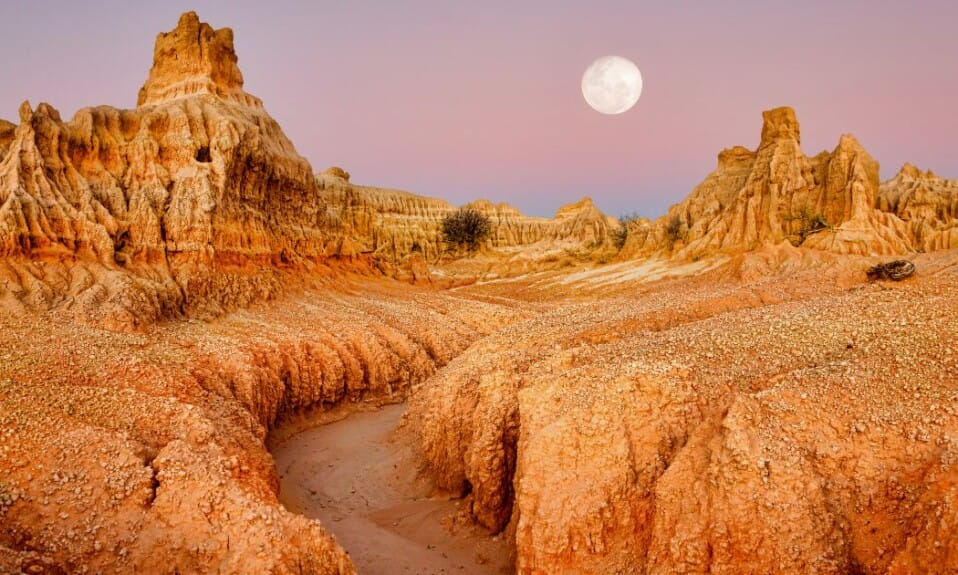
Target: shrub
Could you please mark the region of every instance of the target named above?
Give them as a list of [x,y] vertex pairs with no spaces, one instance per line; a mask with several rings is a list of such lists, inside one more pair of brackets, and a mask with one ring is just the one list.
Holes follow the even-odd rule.
[[682,223],[680,217],[676,215],[671,218],[667,224],[665,230],[667,244],[669,249],[672,249],[677,241],[685,239],[685,234],[682,228]]
[[620,227],[612,233],[613,246],[618,250],[622,249],[626,242],[629,234],[629,226],[630,222],[640,219],[640,217],[637,213],[633,212],[634,213],[621,215],[618,219]]
[[482,242],[486,240],[491,233],[491,221],[487,216],[475,209],[466,207],[459,209],[443,218],[441,225],[441,231],[443,239],[448,245],[460,248],[464,247],[471,251],[476,250]]
[[793,245],[799,246],[811,235],[824,230],[832,230],[834,228],[822,214],[815,212],[807,207],[803,207],[798,214],[790,219],[799,221],[799,228],[797,233],[792,235],[788,238]]

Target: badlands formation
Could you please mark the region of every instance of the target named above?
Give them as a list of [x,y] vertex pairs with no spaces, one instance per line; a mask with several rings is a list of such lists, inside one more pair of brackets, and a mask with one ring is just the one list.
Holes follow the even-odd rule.
[[[85,108],[66,123],[50,105],[22,105],[18,125],[0,121],[0,573],[355,573],[365,549],[336,542],[336,524],[311,519],[280,492],[281,475],[268,447],[291,466],[289,443],[307,426],[380,404],[409,402],[392,443],[429,489],[429,501],[453,498],[457,512],[439,522],[451,540],[467,525],[478,549],[503,541],[501,562],[477,554],[461,572],[574,573],[955,573],[958,558],[958,184],[906,164],[895,178],[880,184],[877,163],[852,136],[842,136],[835,150],[807,158],[801,150],[799,124],[789,108],[766,111],[758,150],[735,147],[720,153],[717,169],[658,221],[630,221],[622,249],[614,247],[619,225],[585,199],[547,219],[526,217],[507,205],[473,204],[492,219],[493,235],[476,254],[447,254],[438,229],[452,205],[407,193],[354,185],[342,168],[315,174],[256,97],[245,93],[230,29],[215,30],[187,12],[174,30],[157,37],[154,62],[135,109]],[[918,272],[902,282],[867,280],[869,266],[901,257],[913,261]],[[409,555],[428,556],[426,545],[408,538]],[[418,572],[442,572],[427,556]]]

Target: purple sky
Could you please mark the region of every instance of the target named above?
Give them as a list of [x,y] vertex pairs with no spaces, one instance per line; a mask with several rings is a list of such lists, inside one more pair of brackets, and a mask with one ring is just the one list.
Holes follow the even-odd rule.
[[[793,105],[803,126],[803,149],[810,155],[835,146],[842,132],[852,132],[882,165],[882,178],[892,177],[906,160],[950,178],[958,176],[958,1],[684,1],[440,0],[429,2],[378,1],[166,1],[160,2],[35,0],[0,4],[0,79],[0,117],[16,121],[18,103],[48,101],[69,118],[80,107],[103,104],[132,108],[151,63],[155,34],[174,28],[180,12],[192,9],[215,27],[232,27],[247,91],[258,96],[317,172],[336,164],[352,172],[354,182],[405,189],[460,204],[479,197],[512,203],[530,215],[548,215],[561,205],[589,195],[612,216],[631,211],[654,217],[681,199],[714,168],[719,150],[738,144],[754,148],[759,138],[762,110],[781,105]],[[604,116],[588,108],[580,93],[581,74],[594,59],[610,53],[628,57],[641,68],[646,86],[636,107],[621,116]]]

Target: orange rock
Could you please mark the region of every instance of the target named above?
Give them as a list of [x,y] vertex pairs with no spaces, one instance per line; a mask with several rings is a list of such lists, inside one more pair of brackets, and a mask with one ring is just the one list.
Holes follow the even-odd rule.
[[905,164],[895,177],[881,185],[878,198],[878,206],[881,210],[895,215],[906,222],[915,244],[922,251],[929,251],[958,248],[958,180],[948,180],[934,175],[931,171],[923,172],[911,164]]
[[[325,211],[323,227],[343,245],[360,246],[352,251],[372,254],[397,265],[416,253],[432,264],[438,262],[446,251],[441,232],[441,220],[454,211],[455,207],[443,200],[420,196],[403,191],[355,185],[331,169],[316,176]],[[545,252],[550,249],[557,250],[575,246],[595,251],[610,246],[612,233],[619,225],[615,219],[604,215],[587,197],[579,202],[560,208],[553,219],[526,216],[507,203],[496,204],[482,199],[465,204],[490,218],[491,234],[484,247],[491,254],[519,247],[526,247]]]
[[321,175],[340,179],[346,182],[349,182],[350,174],[341,168],[339,167],[333,166],[324,171]]
[[[0,255],[9,264],[0,268],[1,299],[16,310],[69,306],[78,320],[121,329],[138,329],[162,319],[184,315],[213,316],[274,297],[318,270],[370,258],[401,265],[413,253],[434,264],[444,252],[439,224],[453,208],[443,201],[349,184],[349,174],[337,167],[317,176],[256,98],[244,92],[230,29],[215,30],[191,12],[182,15],[175,30],[157,36],[152,70],[140,92],[137,109],[85,108],[67,122],[48,104],[21,106],[19,127],[0,123]],[[590,252],[605,247],[616,225],[588,202],[560,211],[555,220],[522,216],[514,207],[479,201],[473,204],[493,220],[493,234],[486,247],[500,249],[538,244],[541,252],[587,245]],[[420,268],[413,276],[422,279],[426,270]]]
[[653,223],[648,231],[627,240],[624,253],[632,257],[664,252],[679,258],[698,258],[717,253],[738,253],[787,241],[794,245],[844,254],[872,255],[909,253],[914,251],[911,233],[899,218],[876,209],[879,183],[878,164],[851,135],[844,135],[833,152],[809,158],[800,150],[800,127],[791,108],[777,108],[763,113],[764,122],[760,144],[755,153],[738,146],[720,153],[717,168],[681,203],[670,208],[668,214]]
[[[312,170],[257,100],[244,93],[229,30],[214,31],[188,12],[172,32],[158,36],[154,66],[135,111],[103,107],[82,109],[67,123],[47,104],[20,106],[20,123],[11,138],[6,130],[0,137],[8,151],[0,169],[0,255],[10,263],[0,271],[19,306],[43,308],[61,304],[71,306],[79,319],[127,329],[183,313],[215,314],[273,296],[281,289],[283,269],[307,270],[330,256],[320,224],[321,204]],[[37,267],[42,260],[47,266],[41,274]]]
[[137,103],[138,107],[154,105],[179,98],[203,94],[208,94],[246,104],[260,106],[259,101],[243,92],[243,76],[237,64],[238,60],[233,47],[233,31],[227,27],[216,31],[208,23],[201,23],[195,11],[182,14],[175,30],[157,35],[154,53],[154,62],[147,81],[140,90]]
[[[67,122],[48,104],[20,106],[20,124],[0,126],[0,571],[354,573],[352,562],[323,527],[278,505],[277,470],[264,445],[267,432],[288,416],[347,402],[412,400],[409,416],[439,487],[466,498],[463,513],[514,542],[517,573],[877,573],[954,572],[958,567],[956,448],[958,425],[958,299],[954,252],[915,255],[917,275],[892,287],[864,282],[871,255],[955,247],[956,184],[909,166],[879,188],[877,164],[852,136],[843,136],[835,150],[810,158],[801,153],[799,125],[787,107],[767,112],[758,150],[735,147],[719,154],[717,169],[664,219],[630,221],[625,255],[664,254],[697,262],[624,261],[605,268],[548,273],[443,292],[366,276],[389,271],[416,284],[442,284],[428,264],[441,253],[440,221],[455,208],[440,200],[352,184],[339,167],[316,175],[255,98],[244,92],[229,30],[215,31],[188,12],[172,32],[158,36],[154,64],[136,109],[85,108]],[[586,199],[558,210],[553,219],[526,217],[509,204],[471,203],[493,220],[493,236],[475,265],[505,270],[517,260],[534,272],[556,251],[600,252],[618,225]],[[146,333],[109,333],[74,320],[120,329],[142,328]],[[189,315],[219,316],[209,322],[159,320]],[[348,264],[354,275],[330,278]]]
[[[867,258],[782,246],[768,247],[767,261],[781,257],[778,270],[745,281],[729,274],[759,252],[739,255],[709,273],[651,282],[624,283],[615,297],[596,297],[602,273],[574,274],[557,283],[583,297],[577,306],[561,305],[479,341],[427,382],[411,402],[410,417],[421,434],[424,453],[441,486],[467,496],[476,521],[515,540],[518,573],[829,573],[950,572],[956,568],[953,504],[956,472],[950,435],[958,426],[958,413],[952,404],[958,393],[958,351],[951,342],[956,331],[954,252],[916,255],[917,277],[892,289],[862,282]],[[488,295],[519,293],[511,283],[483,287]],[[522,286],[529,298],[546,298],[541,281]],[[624,262],[607,272],[613,278],[630,264]]]

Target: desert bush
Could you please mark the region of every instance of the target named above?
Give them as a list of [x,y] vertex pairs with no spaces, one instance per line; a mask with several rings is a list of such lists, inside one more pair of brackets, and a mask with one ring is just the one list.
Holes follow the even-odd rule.
[[799,224],[797,233],[792,235],[788,238],[793,245],[799,246],[812,234],[825,230],[835,229],[822,214],[818,213],[807,207],[804,207],[800,210],[798,215],[791,218],[793,220],[798,220]]
[[668,222],[665,229],[666,241],[669,249],[672,249],[677,241],[685,239],[685,233],[682,227],[682,223],[680,217],[676,215],[672,217]]
[[444,217],[441,224],[441,231],[444,242],[451,247],[462,248],[464,247],[471,251],[475,250],[490,236],[492,229],[490,218],[473,208],[461,208]]
[[618,219],[620,227],[612,233],[613,246],[618,250],[621,250],[627,241],[629,233],[629,224],[633,221],[640,219],[640,216],[634,212],[633,213],[620,215]]

